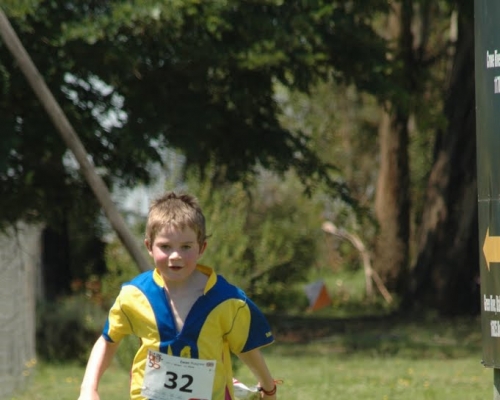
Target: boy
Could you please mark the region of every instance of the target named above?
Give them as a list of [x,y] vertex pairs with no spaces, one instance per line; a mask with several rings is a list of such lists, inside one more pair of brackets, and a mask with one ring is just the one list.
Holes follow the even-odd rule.
[[211,269],[196,263],[206,248],[205,219],[196,199],[188,194],[180,195],[170,192],[153,202],[149,211],[145,236],[145,245],[154,262],[155,269],[141,274],[123,286],[110,312],[102,334],[93,347],[82,382],[79,400],[99,400],[98,385],[102,375],[110,363],[122,338],[133,333],[140,338],[141,345],[132,364],[130,394],[131,400],[233,400],[231,352],[237,355],[251,370],[259,382],[262,399],[276,399],[276,386],[259,348],[273,342],[273,337],[265,317],[240,289],[228,283]]

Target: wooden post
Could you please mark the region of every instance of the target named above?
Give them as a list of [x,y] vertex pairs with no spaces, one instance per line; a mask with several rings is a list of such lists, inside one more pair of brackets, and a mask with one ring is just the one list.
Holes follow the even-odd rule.
[[108,189],[102,179],[96,172],[82,143],[54,97],[16,34],[2,9],[0,7],[0,34],[5,44],[15,59],[30,85],[46,110],[61,136],[79,164],[81,171],[102,207],[116,233],[138,266],[140,270],[145,271],[151,269],[150,263],[141,250],[136,240],[131,233],[114,204]]
[[498,157],[498,145],[500,138],[500,88],[499,84],[500,64],[498,57],[500,46],[500,33],[498,29],[498,22],[500,15],[500,1],[474,0],[474,57],[476,133],[478,230],[480,241],[479,258],[482,347],[482,365],[493,369],[493,400],[500,400],[500,319],[498,313],[500,309],[500,255],[499,251],[500,221],[500,157]]
[[500,400],[500,369],[495,368],[493,369],[494,375],[494,381],[493,400]]

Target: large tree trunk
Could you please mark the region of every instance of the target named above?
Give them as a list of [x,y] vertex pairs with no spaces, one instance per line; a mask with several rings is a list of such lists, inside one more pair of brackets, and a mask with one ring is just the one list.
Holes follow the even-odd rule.
[[455,315],[469,313],[477,313],[479,309],[479,289],[478,285],[479,265],[476,171],[475,104],[474,71],[474,34],[472,2],[465,2],[459,15],[459,32],[445,111],[449,124],[447,130],[436,143],[436,155],[432,170],[429,178],[418,243],[418,256],[412,272],[411,291],[405,306],[411,305],[437,309],[442,315]]
[[[408,143],[409,137],[408,124],[410,112],[408,99],[399,99],[402,101],[386,105],[379,128],[380,164],[375,203],[375,208],[379,229],[376,245],[374,261],[374,268],[379,274],[387,287],[391,290],[401,295],[406,291],[407,276],[409,259],[410,211],[410,195]],[[403,0],[400,4],[394,5],[394,13],[390,16],[388,30],[391,40],[395,40],[398,46],[395,53],[401,60],[403,64],[400,75],[395,77],[410,94],[413,87],[412,73],[413,63],[412,45],[413,37],[411,30],[412,0]]]
[[404,293],[407,275],[409,251],[408,247],[409,237],[409,214],[410,210],[409,191],[408,134],[407,119],[387,112],[383,115],[379,130],[380,150],[380,167],[377,185],[376,204],[376,214],[379,225],[379,232],[376,244],[376,255],[374,259],[374,267],[388,288],[397,293]]

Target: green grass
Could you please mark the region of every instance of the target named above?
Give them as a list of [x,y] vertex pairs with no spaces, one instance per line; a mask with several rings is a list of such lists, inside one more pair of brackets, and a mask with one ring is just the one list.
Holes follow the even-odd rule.
[[[284,384],[280,387],[280,398],[290,400],[306,399],[325,400],[329,399],[342,400],[361,398],[365,399],[394,400],[404,399],[421,400],[426,399],[483,400],[493,397],[493,370],[484,368],[480,363],[482,354],[480,324],[479,319],[462,319],[451,321],[434,319],[409,322],[392,320],[378,321],[358,321],[346,323],[341,332],[313,340],[306,344],[283,343],[265,349],[269,365],[275,376],[284,380]],[[239,380],[251,380],[251,375],[243,368],[238,368]]]
[[[462,319],[447,321],[434,318],[429,320],[411,321],[362,321],[348,322],[324,336],[303,343],[281,340],[263,350],[273,374],[285,382],[279,387],[279,399],[284,400],[350,400],[358,398],[374,400],[429,400],[433,399],[476,400],[485,400],[493,397],[493,370],[481,365],[481,336],[479,319]],[[84,368],[73,364],[57,365],[42,363],[37,366],[35,376],[27,389],[9,400],[44,400],[49,399],[76,400]],[[127,398],[128,372],[114,364],[103,378],[100,391],[102,400],[122,400]],[[252,385],[255,381],[244,366],[236,365],[238,379]]]
[[[26,389],[12,397],[11,400],[46,400],[51,399],[56,400],[76,400],[79,395],[79,388],[84,371],[84,367],[74,364],[51,364],[41,363],[36,368],[34,376]],[[105,374],[101,382],[100,388],[101,400],[109,400],[128,399],[128,374],[123,368],[113,365]]]

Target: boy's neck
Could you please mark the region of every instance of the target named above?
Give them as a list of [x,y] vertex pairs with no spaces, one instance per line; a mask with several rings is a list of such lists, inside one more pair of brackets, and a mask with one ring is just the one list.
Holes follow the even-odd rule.
[[196,269],[185,281],[179,282],[173,281],[165,282],[165,291],[172,310],[177,330],[180,332],[182,330],[185,321],[192,307],[199,297],[203,296],[208,277]]
[[186,280],[180,281],[170,281],[164,280],[165,288],[170,297],[175,296],[189,295],[189,294],[202,292],[200,293],[203,294],[208,278],[207,276],[198,270],[195,270]]

